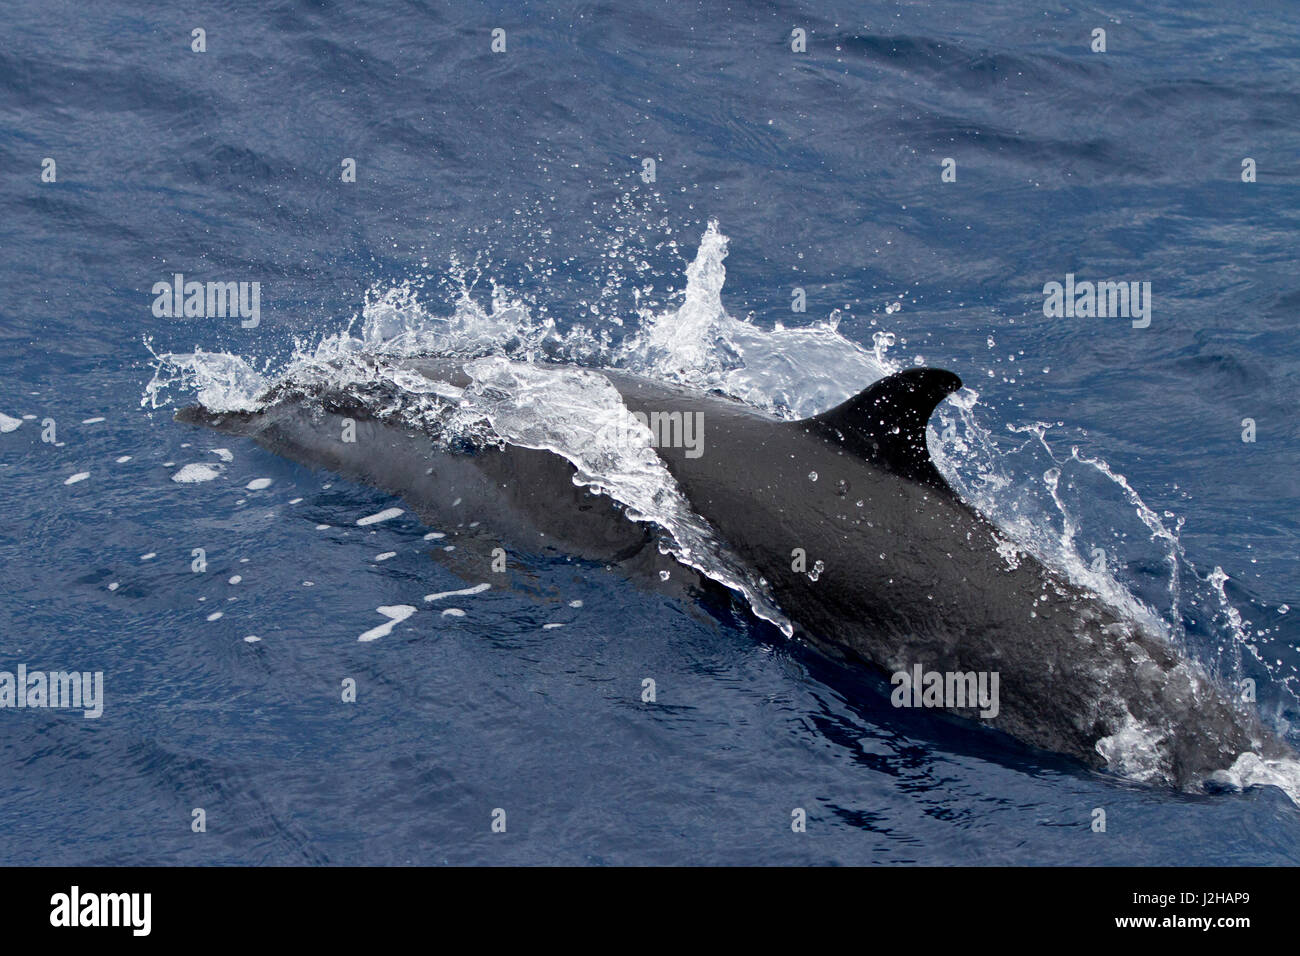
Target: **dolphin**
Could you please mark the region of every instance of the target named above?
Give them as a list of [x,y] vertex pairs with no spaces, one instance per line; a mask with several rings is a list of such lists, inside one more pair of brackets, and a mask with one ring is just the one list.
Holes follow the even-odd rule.
[[[825,413],[797,421],[779,420],[723,395],[660,383],[619,370],[593,370],[614,387],[627,410],[651,430],[656,452],[693,510],[772,596],[795,636],[832,657],[891,676],[895,706],[939,706],[1042,748],[1143,781],[1195,791],[1251,752],[1263,758],[1295,758],[1285,742],[1165,634],[1157,633],[1019,549],[947,484],[929,455],[925,429],[937,405],[963,385],[957,375],[937,368],[915,367],[887,376]],[[498,535],[613,566],[665,573],[674,562],[654,546],[654,535],[604,495],[575,483],[575,465],[552,451],[511,444],[449,449],[407,422],[395,422],[345,387],[310,395],[297,388],[271,389],[254,412],[213,412],[196,405],[178,411],[178,420],[250,437],[278,455],[398,494],[435,527],[474,512]],[[460,363],[433,357],[400,361],[403,370],[462,389],[473,381]],[[353,421],[357,440],[340,442],[342,420]]]

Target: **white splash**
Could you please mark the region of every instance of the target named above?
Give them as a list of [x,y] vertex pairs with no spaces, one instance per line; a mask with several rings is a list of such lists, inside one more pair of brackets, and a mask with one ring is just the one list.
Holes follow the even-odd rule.
[[171,480],[178,483],[198,483],[210,481],[220,476],[222,470],[220,466],[206,464],[192,463],[184,466],[171,476]]
[[491,585],[487,583],[483,583],[464,589],[442,592],[425,595],[423,599],[426,602],[434,602],[448,597],[461,596],[469,596],[481,593],[490,589]]
[[393,606],[381,606],[377,608],[377,612],[390,619],[385,623],[377,626],[365,632],[358,637],[358,642],[372,642],[382,637],[388,636],[396,625],[407,619],[415,613],[418,608],[408,605],[397,605]]
[[366,526],[390,520],[403,514],[403,508],[392,507],[377,513],[357,519],[356,524],[359,526]]

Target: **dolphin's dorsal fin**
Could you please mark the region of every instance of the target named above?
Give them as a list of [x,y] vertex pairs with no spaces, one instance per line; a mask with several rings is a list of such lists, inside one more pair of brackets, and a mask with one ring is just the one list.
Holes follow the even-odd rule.
[[884,466],[905,477],[941,488],[948,487],[931,461],[926,442],[926,428],[933,411],[944,398],[962,387],[962,382],[954,373],[941,369],[913,367],[881,379],[843,403],[819,415],[795,424],[814,427],[830,440],[837,441],[847,449]]

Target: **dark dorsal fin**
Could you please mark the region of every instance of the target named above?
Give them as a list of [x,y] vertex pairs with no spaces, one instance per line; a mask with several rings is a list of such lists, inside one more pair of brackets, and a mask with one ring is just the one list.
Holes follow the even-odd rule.
[[796,424],[803,426],[813,425],[827,437],[842,444],[845,448],[911,479],[942,488],[948,487],[931,461],[926,443],[926,426],[935,408],[944,398],[962,387],[962,382],[954,373],[941,369],[914,367],[879,380],[860,393],[828,411]]

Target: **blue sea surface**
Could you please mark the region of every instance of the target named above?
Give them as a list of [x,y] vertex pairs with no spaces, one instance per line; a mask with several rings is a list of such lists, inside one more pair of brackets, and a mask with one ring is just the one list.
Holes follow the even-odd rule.
[[[1115,584],[1179,624],[1191,655],[1257,681],[1262,712],[1279,729],[1299,721],[1300,453],[1295,397],[1300,386],[1300,7],[1292,3],[846,2],[201,2],[185,5],[14,0],[0,12],[0,445],[0,669],[104,671],[104,714],[0,708],[0,864],[1300,864],[1300,808],[1277,786],[1178,793],[1021,747],[972,725],[894,710],[884,681],[826,660],[753,615],[746,605],[658,594],[601,568],[551,555],[519,555],[507,587],[427,604],[422,595],[470,587],[411,513],[366,526],[356,520],[400,505],[390,496],[171,419],[195,394],[156,396],[159,356],[198,351],[236,356],[265,375],[408,293],[438,317],[477,302],[479,321],[588,339],[592,356],[618,354],[654,316],[675,314],[710,221],[727,238],[725,311],[761,331],[819,329],[895,362],[951,368],[975,391],[987,447],[953,464],[1005,519],[1028,508],[1030,531],[1052,541],[1070,532],[1042,491],[1043,471],[1061,467],[1063,506],[1084,526],[1069,547],[1110,552]],[[1150,327],[1121,318],[1045,317],[1043,285],[1067,277],[1152,283]],[[156,316],[154,285],[179,273],[192,280],[260,283],[260,321]],[[774,406],[823,406],[866,385],[777,343],[764,361]],[[420,609],[374,641],[357,640],[402,604]],[[212,481],[172,480],[189,463],[210,466]]]

